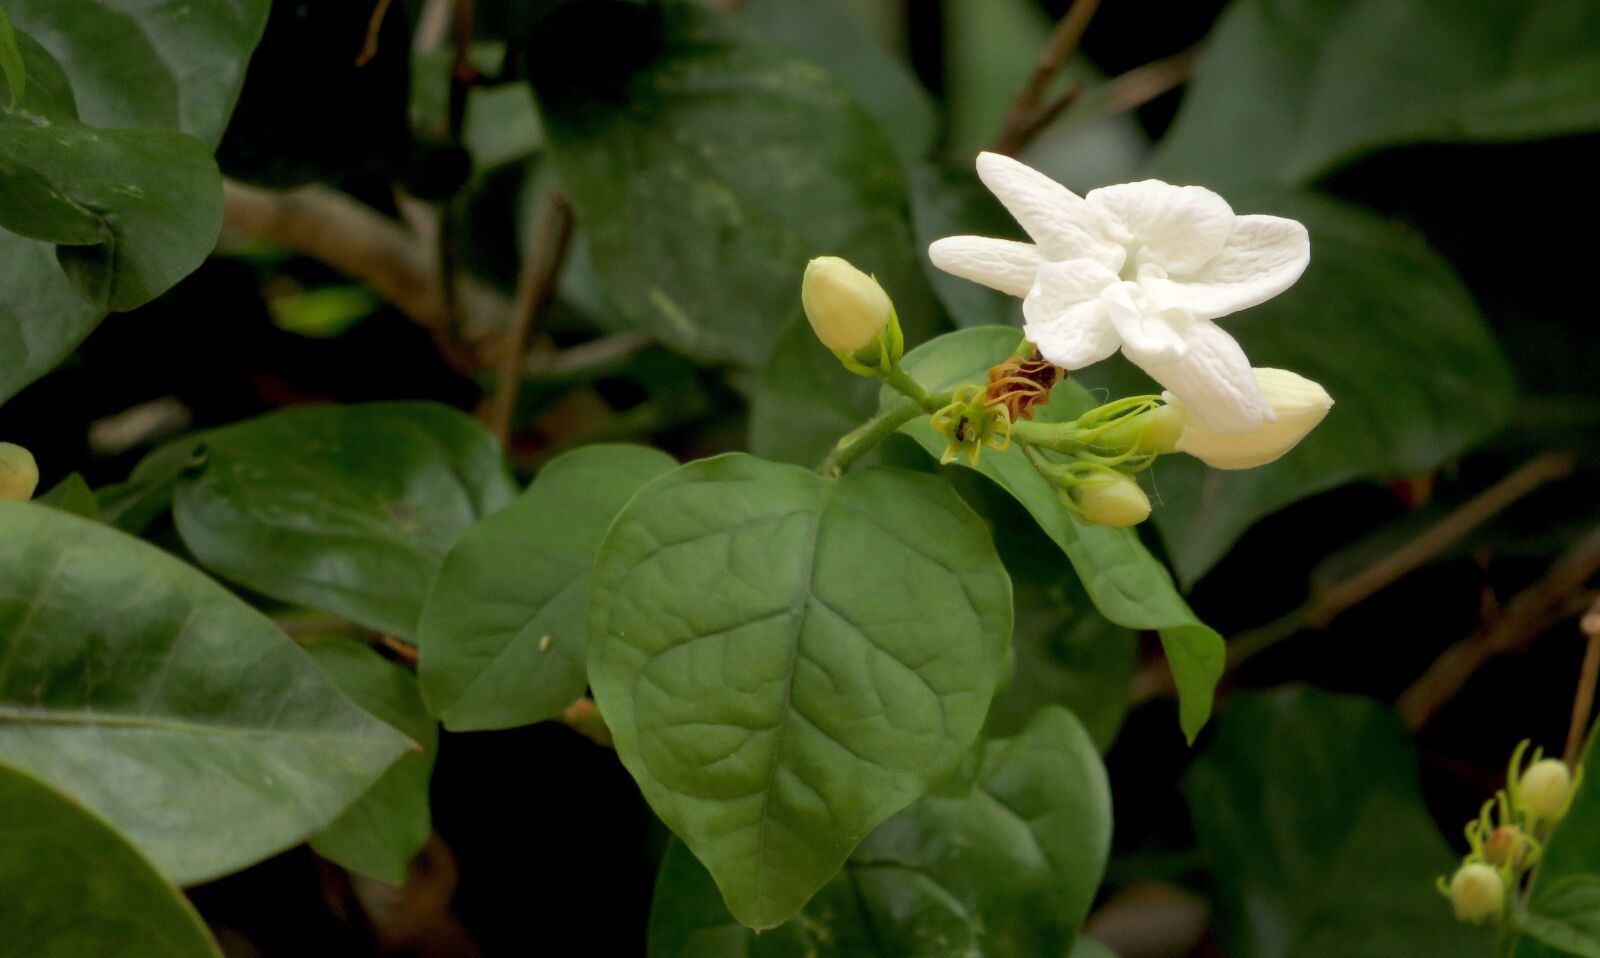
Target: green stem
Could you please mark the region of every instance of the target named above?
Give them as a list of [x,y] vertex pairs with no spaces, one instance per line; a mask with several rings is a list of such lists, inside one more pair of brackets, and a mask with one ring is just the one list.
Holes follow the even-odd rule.
[[882,378],[885,383],[913,401],[923,410],[931,412],[948,402],[932,405],[937,397],[931,395],[897,364],[883,373]]
[[922,405],[916,402],[907,402],[881,413],[856,430],[842,438],[817,470],[825,478],[833,478],[843,474],[860,457],[877,446],[901,427],[925,412]]
[[1053,423],[1024,420],[1012,424],[1010,435],[1012,440],[1026,446],[1037,446],[1068,454],[1077,453],[1084,449],[1084,444],[1079,438],[1079,431],[1072,423]]

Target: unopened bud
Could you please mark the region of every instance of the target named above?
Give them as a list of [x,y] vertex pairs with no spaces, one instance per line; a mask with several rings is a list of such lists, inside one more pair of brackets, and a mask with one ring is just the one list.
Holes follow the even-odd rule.
[[1504,906],[1505,896],[1505,886],[1500,874],[1487,864],[1473,862],[1461,866],[1453,876],[1449,885],[1448,893],[1458,920],[1482,923],[1486,918],[1499,914]]
[[1148,518],[1152,509],[1148,498],[1135,480],[1125,474],[1108,469],[1103,469],[1083,477],[1066,489],[1066,493],[1077,508],[1078,515],[1088,524],[1114,527],[1134,526]]
[[1566,810],[1572,783],[1572,775],[1566,764],[1558,759],[1545,758],[1535,762],[1524,772],[1517,786],[1517,799],[1519,805],[1539,818],[1552,821],[1560,818]]
[[1519,829],[1510,825],[1501,825],[1495,829],[1483,843],[1483,857],[1490,863],[1497,866],[1509,864],[1512,869],[1521,868],[1527,849],[1527,840]]
[[1185,416],[1185,426],[1175,445],[1177,450],[1191,455],[1218,469],[1246,469],[1272,462],[1285,454],[1301,441],[1327,414],[1333,404],[1332,398],[1320,384],[1290,371],[1257,367],[1253,372],[1277,419],[1251,432],[1231,434],[1215,432],[1196,415],[1190,413],[1176,397],[1166,394],[1167,403]]
[[30,451],[23,447],[10,443],[0,442],[0,498],[28,502],[38,485],[39,473],[36,462]]
[[869,372],[888,355],[889,361],[897,361],[903,350],[903,340],[891,300],[876,280],[838,256],[823,256],[810,260],[804,273],[801,296],[805,314],[818,339],[856,372]]

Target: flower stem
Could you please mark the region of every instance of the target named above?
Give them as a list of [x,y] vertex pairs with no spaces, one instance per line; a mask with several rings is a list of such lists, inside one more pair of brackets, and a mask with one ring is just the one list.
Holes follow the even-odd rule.
[[937,397],[931,395],[896,363],[882,374],[883,381],[898,392],[912,400],[923,410],[933,412],[939,407],[932,404]]
[[902,426],[925,412],[919,402],[906,402],[879,414],[860,427],[842,438],[817,470],[824,478],[834,478],[844,473],[860,457],[878,445]]

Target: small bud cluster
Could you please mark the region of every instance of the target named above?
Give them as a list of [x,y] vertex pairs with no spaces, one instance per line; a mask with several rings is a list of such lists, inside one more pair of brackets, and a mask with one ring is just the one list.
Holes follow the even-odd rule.
[[1506,787],[1485,803],[1478,817],[1467,825],[1465,831],[1470,850],[1448,883],[1441,877],[1438,881],[1439,890],[1451,901],[1456,919],[1480,924],[1487,920],[1502,922],[1517,905],[1528,874],[1538,862],[1555,824],[1565,815],[1581,778],[1581,767],[1576,774],[1562,761],[1545,757],[1537,749],[1525,769],[1522,762],[1530,743],[1524,740],[1514,752],[1509,766]]

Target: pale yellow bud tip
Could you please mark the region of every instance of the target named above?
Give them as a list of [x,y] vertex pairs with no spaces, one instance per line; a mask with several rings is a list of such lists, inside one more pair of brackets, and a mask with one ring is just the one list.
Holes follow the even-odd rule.
[[1083,519],[1090,524],[1114,527],[1134,526],[1150,516],[1151,506],[1148,498],[1135,480],[1123,474],[1108,471],[1084,478],[1071,487],[1068,493],[1079,507]]
[[823,256],[810,260],[805,271],[802,286],[802,304],[808,320],[819,340],[835,353],[851,354],[871,344],[889,321],[893,309],[891,301],[877,281],[838,256]]
[[1518,787],[1518,798],[1521,805],[1540,818],[1553,820],[1559,818],[1565,809],[1572,782],[1571,772],[1565,763],[1556,759],[1546,758],[1532,764],[1521,777]]
[[[1177,450],[1190,454],[1218,469],[1246,469],[1272,462],[1287,453],[1321,422],[1333,405],[1333,399],[1320,384],[1290,371],[1257,367],[1253,372],[1277,419],[1252,432],[1235,434],[1218,434],[1195,415],[1187,415],[1185,429],[1176,444]],[[1169,395],[1168,402],[1180,410],[1183,404]]]
[[0,498],[26,502],[31,498],[38,484],[39,474],[35,458],[26,448],[10,443],[0,442]]
[[1451,879],[1449,893],[1457,920],[1481,923],[1484,919],[1499,913],[1504,906],[1505,886],[1500,874],[1490,866],[1475,862],[1462,865]]

